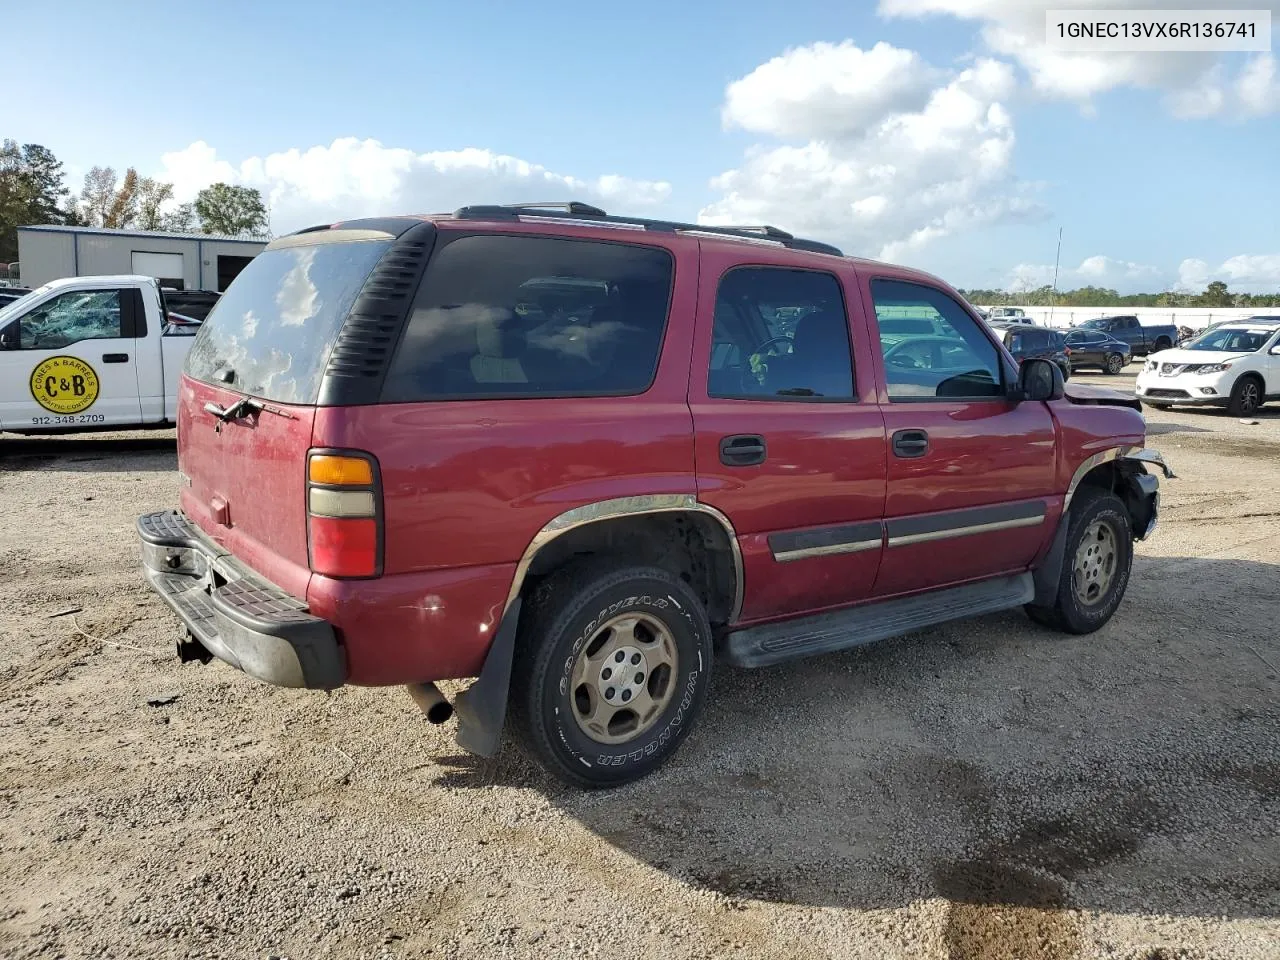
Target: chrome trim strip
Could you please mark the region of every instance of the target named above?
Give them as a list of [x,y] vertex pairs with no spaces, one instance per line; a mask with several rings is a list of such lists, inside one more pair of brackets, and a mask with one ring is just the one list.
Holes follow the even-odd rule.
[[888,547],[902,546],[919,543],[1015,528],[1025,527],[1044,524],[1045,514],[1037,516],[972,525],[922,533],[904,535],[889,538]]
[[540,550],[556,538],[574,529],[594,522],[622,517],[665,512],[697,512],[710,516],[720,524],[729,539],[734,567],[734,599],[728,623],[735,623],[740,615],[744,596],[743,563],[740,544],[730,520],[717,509],[699,501],[695,494],[661,494],[625,497],[602,501],[575,508],[555,517],[535,534],[517,565],[503,611],[504,616],[519,595],[530,566]]
[[772,558],[777,562],[789,562],[814,557],[856,553],[878,548],[882,545],[883,539],[877,538],[873,540],[854,541],[815,547],[805,548],[774,553]]
[[267,244],[264,250],[268,251],[341,242],[356,242],[376,240],[395,240],[393,235],[384,231],[363,228],[335,229],[310,231],[306,233],[288,235],[276,239]]
[[1159,467],[1167,479],[1175,479],[1176,475],[1158,451],[1130,445],[1121,445],[1097,453],[1085,459],[1076,470],[1069,485],[1064,501],[1063,513],[1068,509],[1075,493],[1083,479],[1090,471],[1103,464],[1120,459],[1132,460]]

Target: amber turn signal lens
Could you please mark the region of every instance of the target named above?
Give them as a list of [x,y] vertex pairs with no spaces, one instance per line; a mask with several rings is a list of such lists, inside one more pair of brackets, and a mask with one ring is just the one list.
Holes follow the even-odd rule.
[[371,462],[361,458],[332,455],[315,455],[309,459],[309,479],[312,483],[347,486],[371,486],[373,482],[373,472]]

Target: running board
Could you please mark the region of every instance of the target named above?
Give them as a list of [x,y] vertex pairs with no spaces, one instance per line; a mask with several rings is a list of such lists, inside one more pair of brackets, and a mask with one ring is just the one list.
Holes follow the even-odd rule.
[[799,619],[737,630],[727,636],[725,650],[727,662],[738,667],[763,667],[795,659],[844,650],[948,622],[1020,607],[1032,601],[1034,594],[1033,574],[1025,573],[894,599],[886,600]]

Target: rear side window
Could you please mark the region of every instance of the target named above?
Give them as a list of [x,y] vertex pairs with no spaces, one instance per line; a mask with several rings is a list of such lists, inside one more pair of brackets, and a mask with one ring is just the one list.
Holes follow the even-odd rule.
[[[936,399],[983,399],[1003,396],[1001,365],[998,351],[972,316],[947,294],[924,284],[876,278],[870,284],[878,323],[889,397],[894,403]],[[1018,342],[1036,330],[1017,330],[1006,336],[1006,342],[1016,351]],[[927,322],[930,333],[902,332],[906,320],[916,321],[921,330]]]
[[351,307],[369,275],[391,242],[378,239],[287,246],[262,252],[238,275],[202,324],[188,355],[185,372],[198,380],[225,385],[249,395],[283,403],[314,404],[329,354]]
[[381,397],[388,402],[515,397],[617,396],[643,393],[654,382],[671,293],[673,270],[671,254],[661,248],[592,241],[501,235],[462,236],[437,250],[429,263],[406,330],[390,368]]

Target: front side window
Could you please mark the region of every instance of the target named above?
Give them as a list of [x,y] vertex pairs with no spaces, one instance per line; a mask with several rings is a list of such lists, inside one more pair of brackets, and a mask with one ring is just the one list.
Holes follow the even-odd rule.
[[460,236],[437,251],[430,261],[402,341],[393,360],[382,393],[385,402],[514,397],[619,396],[645,393],[656,374],[673,281],[673,259],[663,248],[619,243],[505,235]]
[[854,384],[848,323],[839,281],[834,275],[813,271],[763,267],[738,267],[727,272],[720,281],[715,307],[707,395],[720,398],[796,401],[852,401]]
[[121,294],[119,290],[103,291],[72,291],[57,296],[21,317],[19,321],[19,343],[21,349],[60,349],[79,341],[95,339],[115,339],[123,336],[122,323]]
[[[888,279],[873,279],[871,284],[890,400],[898,403],[939,398],[954,399],[982,399],[1003,396],[1000,354],[975,321],[952,297],[927,285]],[[1009,338],[1011,350],[1019,341],[1035,331],[1018,331]]]

